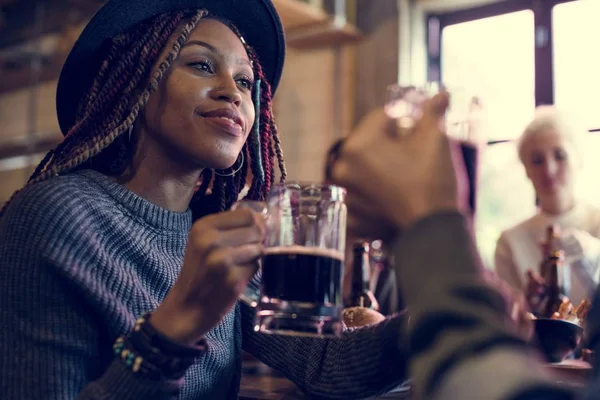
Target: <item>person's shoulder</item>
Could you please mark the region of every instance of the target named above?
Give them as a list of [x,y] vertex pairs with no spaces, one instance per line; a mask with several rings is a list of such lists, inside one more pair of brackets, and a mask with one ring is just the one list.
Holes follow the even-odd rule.
[[503,231],[502,232],[499,240],[508,241],[514,237],[518,237],[522,235],[527,233],[536,226],[537,221],[539,217],[538,214],[512,225]]
[[107,206],[100,199],[106,198],[100,189],[84,174],[78,172],[51,178],[43,182],[27,185],[15,195],[0,217],[0,242],[10,243],[21,248],[31,248],[35,247],[48,249],[58,246],[61,242],[75,241],[101,228],[101,222],[94,216],[99,213],[97,208]]
[[595,222],[600,220],[600,207],[588,202],[585,202],[580,205],[583,215],[587,218],[591,219]]
[[11,265],[27,266],[29,270],[50,268],[64,276],[79,283],[91,280],[89,271],[99,268],[117,268],[116,264],[101,263],[108,258],[104,244],[111,230],[111,222],[118,221],[118,214],[108,219],[107,214],[113,214],[115,203],[90,174],[81,171],[52,178],[45,181],[29,185],[16,194],[0,219],[0,271],[14,269]]
[[57,223],[68,222],[70,216],[84,214],[91,209],[89,205],[98,194],[94,194],[89,181],[83,174],[75,173],[54,177],[42,182],[27,185],[15,194],[1,217],[0,221],[11,221],[25,224],[29,220],[36,223],[44,223],[53,222]]
[[588,202],[584,202],[580,207],[581,211],[581,219],[585,225],[579,228],[583,228],[591,234],[596,237],[600,237],[600,207]]

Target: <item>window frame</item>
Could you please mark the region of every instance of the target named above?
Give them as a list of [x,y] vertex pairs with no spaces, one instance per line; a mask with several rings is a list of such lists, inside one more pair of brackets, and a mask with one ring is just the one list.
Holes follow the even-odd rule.
[[[533,11],[534,17],[534,25],[535,45],[534,54],[535,106],[554,104],[554,75],[553,10],[555,6],[580,0],[504,0],[498,2],[455,11],[435,13],[431,12],[425,14],[426,30],[425,34],[427,59],[426,61],[427,79],[431,81],[443,82],[442,69],[442,51],[443,31],[445,27],[466,22],[527,10]],[[508,139],[496,139],[487,141],[488,146],[506,143],[514,140]],[[590,127],[587,132],[593,135],[600,134],[600,127]],[[475,213],[477,200],[471,206]],[[469,175],[475,172],[468,170]]]
[[[580,0],[506,0],[498,2],[456,11],[426,14],[427,66],[427,78],[431,81],[442,81],[442,57],[441,53],[444,27],[485,18],[493,17],[515,12],[530,10],[534,13],[535,57],[535,106],[554,104],[553,22],[552,17],[554,7],[560,4],[572,2]],[[592,134],[600,134],[600,127],[591,127],[588,131]],[[503,143],[511,140],[488,140],[488,145]]]

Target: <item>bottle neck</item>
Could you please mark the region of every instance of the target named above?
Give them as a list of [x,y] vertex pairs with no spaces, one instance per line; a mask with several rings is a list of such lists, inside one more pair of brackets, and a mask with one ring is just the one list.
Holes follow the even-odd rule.
[[352,268],[353,268],[352,287],[353,292],[356,292],[368,290],[370,285],[370,275],[369,260],[368,256],[365,252],[361,252],[355,251],[354,256]]

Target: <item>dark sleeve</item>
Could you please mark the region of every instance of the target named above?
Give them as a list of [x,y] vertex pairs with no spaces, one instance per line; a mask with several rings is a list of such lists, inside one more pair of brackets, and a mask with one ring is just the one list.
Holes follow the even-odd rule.
[[178,389],[180,382],[154,381],[133,373],[117,360],[112,362],[112,348],[99,348],[99,335],[102,330],[95,315],[81,295],[78,286],[64,273],[66,264],[58,265],[59,261],[78,268],[76,252],[65,252],[66,258],[60,260],[49,256],[66,244],[65,238],[75,238],[81,224],[67,224],[62,222],[53,205],[45,203],[43,210],[29,203],[30,197],[14,202],[0,221],[0,396],[1,400],[44,399],[49,400],[90,399],[167,399]]
[[585,329],[587,333],[588,337],[587,347],[594,351],[595,357],[593,368],[593,381],[586,389],[585,394],[583,397],[584,400],[596,400],[600,391],[600,287],[597,287],[594,298],[593,297],[592,307],[586,319],[587,323]]
[[[506,323],[508,314],[504,300],[499,293],[484,283],[480,277],[482,265],[472,240],[466,220],[460,213],[438,213],[422,220],[403,233],[395,248],[396,259],[402,259],[401,268],[397,268],[400,288],[407,304],[410,321],[408,325],[408,338],[411,351],[410,369],[414,384],[415,399],[477,398],[489,400],[545,399],[572,399],[575,394],[556,386],[537,355],[517,334],[515,329]],[[499,369],[498,365],[511,366]]]
[[[268,365],[279,370],[302,390],[313,398],[342,399],[346,400],[371,397],[388,391],[400,385],[407,378],[406,357],[407,352],[401,339],[405,323],[405,316],[398,314],[375,326],[346,331],[340,339],[303,338],[260,334],[253,331],[254,310],[242,303],[242,328],[244,349]],[[252,285],[258,284],[253,280]]]
[[600,380],[600,303],[600,286],[596,289],[591,308],[586,319],[585,331],[587,335],[587,347],[591,350],[593,350],[595,355],[593,373],[594,378]]

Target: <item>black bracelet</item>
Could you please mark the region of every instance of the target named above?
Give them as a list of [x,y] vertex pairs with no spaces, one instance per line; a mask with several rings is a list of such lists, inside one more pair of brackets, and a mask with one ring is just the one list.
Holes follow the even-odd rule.
[[137,320],[134,329],[129,335],[119,337],[113,347],[115,354],[135,373],[141,373],[149,376],[153,379],[179,379],[183,377],[189,367],[194,364],[197,358],[203,354],[206,348],[206,341],[202,340],[192,347],[175,343],[158,332],[149,322],[150,314],[146,313]]

